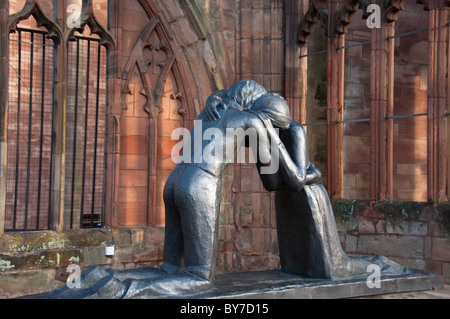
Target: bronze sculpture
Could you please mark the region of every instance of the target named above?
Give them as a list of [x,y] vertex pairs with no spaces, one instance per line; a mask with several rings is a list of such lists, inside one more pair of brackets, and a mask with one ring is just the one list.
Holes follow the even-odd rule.
[[[65,286],[49,294],[48,298],[149,298],[188,295],[211,289],[214,282],[217,258],[218,220],[222,186],[222,175],[227,165],[231,164],[225,151],[232,150],[233,156],[241,146],[248,146],[244,135],[226,135],[228,129],[254,129],[258,138],[256,148],[258,167],[263,184],[268,191],[276,191],[276,213],[281,267],[285,272],[317,278],[345,278],[365,275],[369,264],[377,264],[386,273],[400,273],[404,271],[402,267],[383,257],[354,259],[347,256],[341,249],[331,204],[326,191],[321,182],[321,174],[309,160],[306,145],[306,134],[301,125],[292,122],[288,105],[281,96],[268,92],[255,81],[245,80],[233,85],[229,90],[217,92],[209,98],[192,131],[190,142],[185,145],[185,152],[189,151],[190,156],[184,158],[175,168],[165,184],[164,199],[166,211],[166,222],[163,265],[158,269],[150,268],[122,271],[103,270],[98,267],[92,268],[83,274],[81,289],[71,290]],[[200,137],[212,128],[217,133],[206,140]],[[263,172],[276,161],[278,170]],[[214,155],[205,159],[203,152],[214,149]],[[195,144],[198,140],[202,141],[200,146]]]

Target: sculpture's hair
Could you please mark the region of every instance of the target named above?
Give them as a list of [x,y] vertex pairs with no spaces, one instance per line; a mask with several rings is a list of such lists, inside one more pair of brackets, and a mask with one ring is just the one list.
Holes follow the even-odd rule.
[[273,126],[282,129],[288,129],[292,121],[289,107],[287,103],[283,97],[278,94],[274,93],[267,93],[254,102],[250,107],[249,111],[256,114],[261,115],[266,115],[271,119]]
[[264,87],[252,80],[243,80],[234,84],[229,88],[228,92],[228,96],[232,98],[245,110],[249,109],[254,102],[263,95],[267,93]]

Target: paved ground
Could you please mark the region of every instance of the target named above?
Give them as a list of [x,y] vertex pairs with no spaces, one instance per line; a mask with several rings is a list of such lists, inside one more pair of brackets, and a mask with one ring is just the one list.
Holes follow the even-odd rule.
[[355,299],[450,299],[450,285],[445,285],[443,290],[437,290],[418,292],[411,292],[405,293],[391,294],[376,296],[357,298]]
[[[376,296],[353,298],[354,299],[450,299],[450,285],[446,285],[442,290],[425,291],[419,292],[411,292],[405,293],[391,294]],[[40,299],[44,297],[44,295],[35,295],[31,296],[26,296],[18,299]]]

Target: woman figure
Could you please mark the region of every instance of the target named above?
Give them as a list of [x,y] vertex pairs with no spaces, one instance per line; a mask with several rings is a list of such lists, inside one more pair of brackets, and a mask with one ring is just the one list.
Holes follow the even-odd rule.
[[346,255],[341,246],[331,203],[327,191],[321,183],[321,174],[309,160],[307,148],[306,134],[302,126],[293,122],[278,135],[274,128],[280,125],[274,121],[279,111],[279,106],[286,103],[280,95],[274,95],[269,99],[261,98],[251,105],[248,111],[254,113],[265,123],[271,142],[276,142],[280,149],[272,154],[279,154],[279,172],[271,175],[260,175],[264,185],[268,191],[276,191],[275,199],[277,227],[281,267],[285,272],[317,278],[334,279],[368,275],[367,269],[369,265],[376,264],[380,266],[383,273],[402,273],[406,269],[382,256],[357,258],[351,258]]

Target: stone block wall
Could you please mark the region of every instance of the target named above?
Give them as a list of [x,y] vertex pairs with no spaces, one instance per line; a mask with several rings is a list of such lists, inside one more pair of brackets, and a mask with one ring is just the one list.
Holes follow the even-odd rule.
[[383,255],[407,267],[432,272],[444,276],[446,283],[450,283],[450,241],[449,204],[444,204],[435,206],[426,203],[390,201],[383,201],[371,206],[368,202],[353,200],[334,200],[335,216],[342,246],[349,255],[359,256],[370,255]]
[[59,271],[65,271],[70,264],[79,265],[82,272],[95,265],[120,270],[148,266],[157,267],[162,260],[164,231],[163,227],[149,228],[143,227],[121,229],[112,230],[115,250],[115,255],[111,258],[105,256],[105,247],[111,245],[111,235],[106,229],[78,230],[66,231],[62,233],[51,232],[15,233],[9,233],[0,237],[0,299],[13,298],[20,296],[48,292],[64,284],[64,279],[57,276]]
[[[164,235],[164,227],[124,227],[112,231],[116,255],[112,258],[104,256],[104,248],[112,243],[110,234],[106,229],[77,230],[58,232],[8,233],[0,237],[0,299],[47,292],[53,290],[64,283],[57,278],[58,270],[65,270],[69,264],[79,265],[83,271],[95,265],[120,270],[142,267],[157,267],[162,263]],[[446,204],[434,206],[426,203],[408,202],[380,202],[372,207],[368,202],[359,200],[335,200],[333,204],[341,244],[346,253],[354,257],[383,255],[407,267],[431,272],[444,276],[446,283],[450,283],[450,205]],[[224,195],[221,212],[219,235],[219,251],[217,265],[218,273],[275,269],[279,268],[278,248],[272,195],[265,192],[253,190],[252,196],[243,196],[233,191],[231,175],[227,173],[225,179],[232,190]],[[248,182],[252,177],[251,172],[247,172],[249,177],[243,179]],[[240,213],[235,213],[238,208]]]

